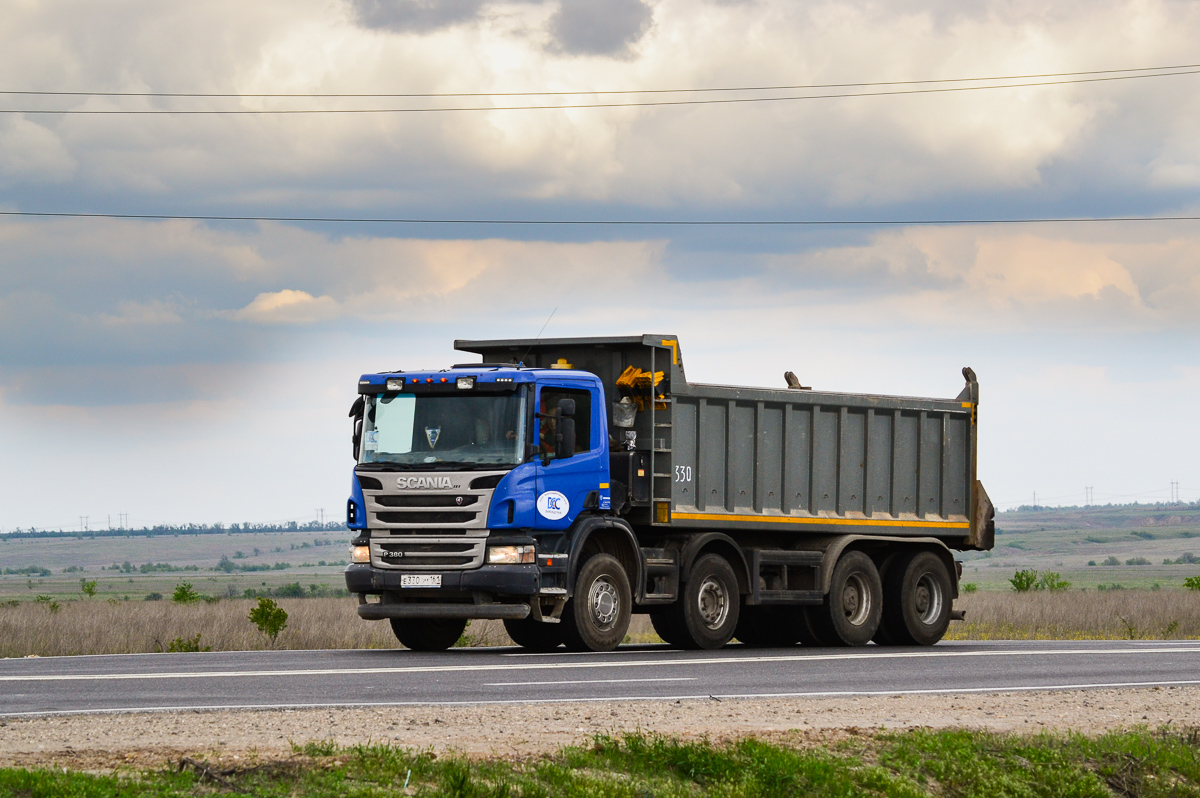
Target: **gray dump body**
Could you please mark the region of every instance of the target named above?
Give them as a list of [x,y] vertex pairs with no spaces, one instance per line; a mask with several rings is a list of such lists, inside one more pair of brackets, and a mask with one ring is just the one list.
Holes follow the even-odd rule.
[[[962,369],[967,384],[955,399],[943,399],[851,394],[791,388],[773,389],[687,383],[677,336],[645,335],[632,337],[455,342],[457,349],[481,354],[485,362],[522,362],[530,368],[565,364],[597,374],[608,391],[610,443],[613,450],[613,503],[619,505],[618,490],[625,492],[630,520],[656,528],[754,530],[775,535],[799,534],[935,537],[956,549],[991,549],[994,538],[993,508],[976,476],[978,384],[970,368]],[[613,425],[613,404],[625,395],[642,406],[629,430],[637,435],[633,453],[622,453],[625,429]],[[630,366],[663,376],[655,387],[618,387],[618,378]]]

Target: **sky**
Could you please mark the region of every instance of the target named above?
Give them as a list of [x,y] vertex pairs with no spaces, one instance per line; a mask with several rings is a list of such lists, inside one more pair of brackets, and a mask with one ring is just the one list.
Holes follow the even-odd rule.
[[[783,387],[785,369],[821,390],[955,397],[968,364],[980,376],[980,477],[998,506],[1069,504],[1150,501],[1200,500],[1200,431],[1195,412],[1200,366],[1200,221],[745,227],[343,223],[62,218],[0,215],[0,530],[158,524],[305,521],[343,514],[351,470],[348,410],[361,372],[440,367],[475,358],[452,351],[455,338],[663,333],[678,335],[691,381]],[[576,220],[961,220],[1200,215],[1200,74],[973,91],[701,105],[388,113],[262,114],[45,114],[32,111],[366,109],[575,104],[747,94],[496,96],[521,92],[585,92],[921,81],[1200,64],[1200,2],[790,2],[786,0],[296,0],[88,3],[8,0],[0,20],[0,91],[226,94],[228,98],[0,94],[0,211],[275,217]],[[452,94],[483,97],[283,98],[266,94]]]

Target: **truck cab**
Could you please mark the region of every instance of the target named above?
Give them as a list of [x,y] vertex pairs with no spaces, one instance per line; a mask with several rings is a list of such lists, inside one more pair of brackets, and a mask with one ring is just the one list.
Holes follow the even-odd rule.
[[556,621],[567,599],[565,533],[588,515],[600,516],[611,509],[607,428],[603,387],[596,375],[568,368],[542,369],[480,364],[427,372],[367,374],[359,380],[359,400],[353,405],[355,465],[347,514],[349,527],[357,533],[346,581],[355,594],[382,596],[380,605],[360,604],[360,616],[396,619],[397,634],[414,648],[435,648],[469,618],[525,619],[533,612]]

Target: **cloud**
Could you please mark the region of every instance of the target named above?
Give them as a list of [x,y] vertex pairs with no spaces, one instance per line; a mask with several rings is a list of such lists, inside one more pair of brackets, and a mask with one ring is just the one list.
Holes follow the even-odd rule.
[[335,318],[339,315],[340,309],[337,302],[329,296],[314,297],[307,292],[289,289],[284,289],[276,292],[266,292],[258,294],[253,301],[243,308],[231,314],[231,318],[262,324],[310,324]]
[[478,15],[489,0],[350,0],[350,4],[357,22],[365,27],[400,32],[425,32],[472,20]]
[[109,326],[120,325],[139,325],[154,326],[166,324],[177,324],[182,323],[183,319],[174,303],[161,300],[153,300],[143,303],[129,300],[118,303],[118,312],[114,314],[103,313],[99,316],[101,323]]
[[71,178],[77,167],[77,162],[54,132],[19,115],[6,113],[0,120],[0,185],[31,181],[63,182]]
[[550,20],[550,30],[554,37],[556,46],[564,52],[579,55],[623,55],[642,38],[651,25],[653,10],[643,0],[608,0],[602,3],[591,0],[561,0],[559,9]]

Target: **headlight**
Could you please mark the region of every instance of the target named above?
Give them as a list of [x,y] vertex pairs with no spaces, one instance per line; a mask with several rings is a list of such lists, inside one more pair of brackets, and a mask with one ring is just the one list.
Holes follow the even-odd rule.
[[535,547],[531,545],[520,545],[518,546],[494,546],[488,548],[487,557],[488,564],[531,564],[535,562]]
[[353,546],[351,549],[351,560],[355,563],[366,563],[370,561],[370,551],[368,546]]
[[388,378],[386,381],[386,390],[390,392],[395,392],[402,391],[404,386],[404,378]]
[[475,388],[475,378],[472,376],[467,376],[465,377],[458,377],[456,380],[456,388],[464,390],[469,390]]

